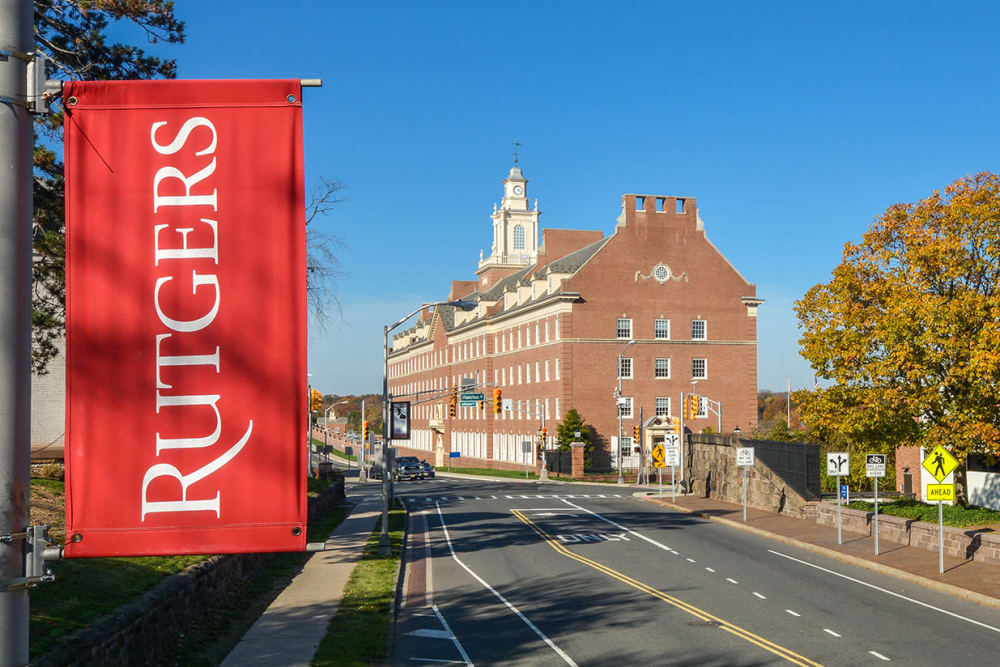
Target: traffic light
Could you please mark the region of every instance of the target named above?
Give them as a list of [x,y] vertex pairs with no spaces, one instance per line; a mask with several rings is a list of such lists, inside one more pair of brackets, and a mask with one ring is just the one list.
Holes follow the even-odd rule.
[[700,396],[691,393],[687,398],[687,402],[686,419],[693,420],[697,418],[700,411]]
[[543,442],[544,442],[547,436],[547,428],[542,426],[541,431],[541,435]]
[[370,423],[368,420],[364,420],[362,428],[362,442],[367,444],[369,437],[369,429]]
[[500,388],[495,388],[493,393],[494,393],[493,399],[494,401],[494,414],[499,415],[502,410],[502,392]]
[[679,417],[671,417],[671,429],[674,434],[679,435],[681,434],[681,421]]
[[641,429],[639,424],[635,424],[633,428],[634,440],[635,444],[639,445],[641,438]]
[[321,393],[317,390],[313,389],[311,392],[311,410],[316,411],[321,410],[323,405],[323,398]]
[[457,413],[457,387],[453,386],[449,402],[449,417],[454,418]]

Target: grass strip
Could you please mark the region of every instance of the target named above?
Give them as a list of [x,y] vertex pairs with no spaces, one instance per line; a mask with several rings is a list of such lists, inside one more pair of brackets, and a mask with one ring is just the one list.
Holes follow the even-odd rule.
[[[1000,512],[978,507],[963,507],[956,505],[943,505],[943,521],[945,525],[957,527],[966,527],[990,524],[1000,524]],[[879,514],[898,516],[933,523],[938,522],[938,508],[936,503],[932,504],[925,503],[912,499],[907,498],[891,502],[879,503]],[[873,503],[861,501],[853,501],[844,506],[849,508],[869,512],[873,512]]]
[[[343,452],[339,450],[335,447],[331,447],[332,451],[331,453],[336,456],[340,458],[354,462],[357,462],[358,458],[353,455],[348,456]],[[315,438],[313,438],[313,444],[321,446],[327,444],[322,441]]]
[[[438,468],[439,472],[506,478],[512,478],[538,480],[538,473],[530,469],[526,478],[524,470],[469,468],[453,467],[449,468],[444,467]],[[617,485],[617,478],[610,478],[610,474],[602,474],[598,477],[585,477],[581,479],[575,479],[567,477],[557,477],[553,474],[550,478],[551,481],[570,482],[605,483],[611,485]]]
[[396,579],[405,522],[405,512],[398,502],[389,517],[389,534],[392,546],[391,555],[378,555],[378,545],[381,528],[381,518],[365,545],[364,555],[352,571],[336,614],[329,624],[327,633],[321,642],[311,664],[320,666],[335,665],[373,665],[383,658],[391,625],[391,610],[396,591]]
[[[303,567],[312,554],[296,552],[277,554],[255,575],[246,581],[242,587],[206,614],[197,626],[179,638],[158,663],[160,665],[202,667],[219,665],[267,608]],[[347,516],[351,506],[343,502],[325,515],[311,522],[308,529],[308,542],[323,542]]]

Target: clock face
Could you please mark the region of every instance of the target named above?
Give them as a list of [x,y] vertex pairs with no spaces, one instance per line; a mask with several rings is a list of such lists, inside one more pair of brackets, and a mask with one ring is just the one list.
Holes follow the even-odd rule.
[[523,194],[523,187],[520,185],[515,185],[513,189],[514,194],[519,196]]

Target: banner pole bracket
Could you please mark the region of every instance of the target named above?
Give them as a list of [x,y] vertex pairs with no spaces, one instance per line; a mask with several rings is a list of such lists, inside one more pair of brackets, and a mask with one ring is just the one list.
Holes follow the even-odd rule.
[[0,591],[7,592],[33,588],[42,583],[55,582],[55,576],[47,565],[47,561],[58,560],[63,556],[62,548],[50,541],[48,533],[50,527],[46,525],[28,526],[24,531],[4,535],[0,535],[0,543],[11,544],[16,540],[25,540],[25,559],[24,557],[25,571],[24,576],[10,579],[0,580]]

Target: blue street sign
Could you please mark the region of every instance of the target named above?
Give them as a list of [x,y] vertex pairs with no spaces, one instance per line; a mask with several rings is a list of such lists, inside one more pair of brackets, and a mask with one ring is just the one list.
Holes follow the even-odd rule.
[[458,458],[462,455],[461,454],[460,452],[453,451],[449,453],[449,457],[452,458]]
[[848,499],[848,485],[846,484],[841,484],[840,487],[840,497],[845,500]]

